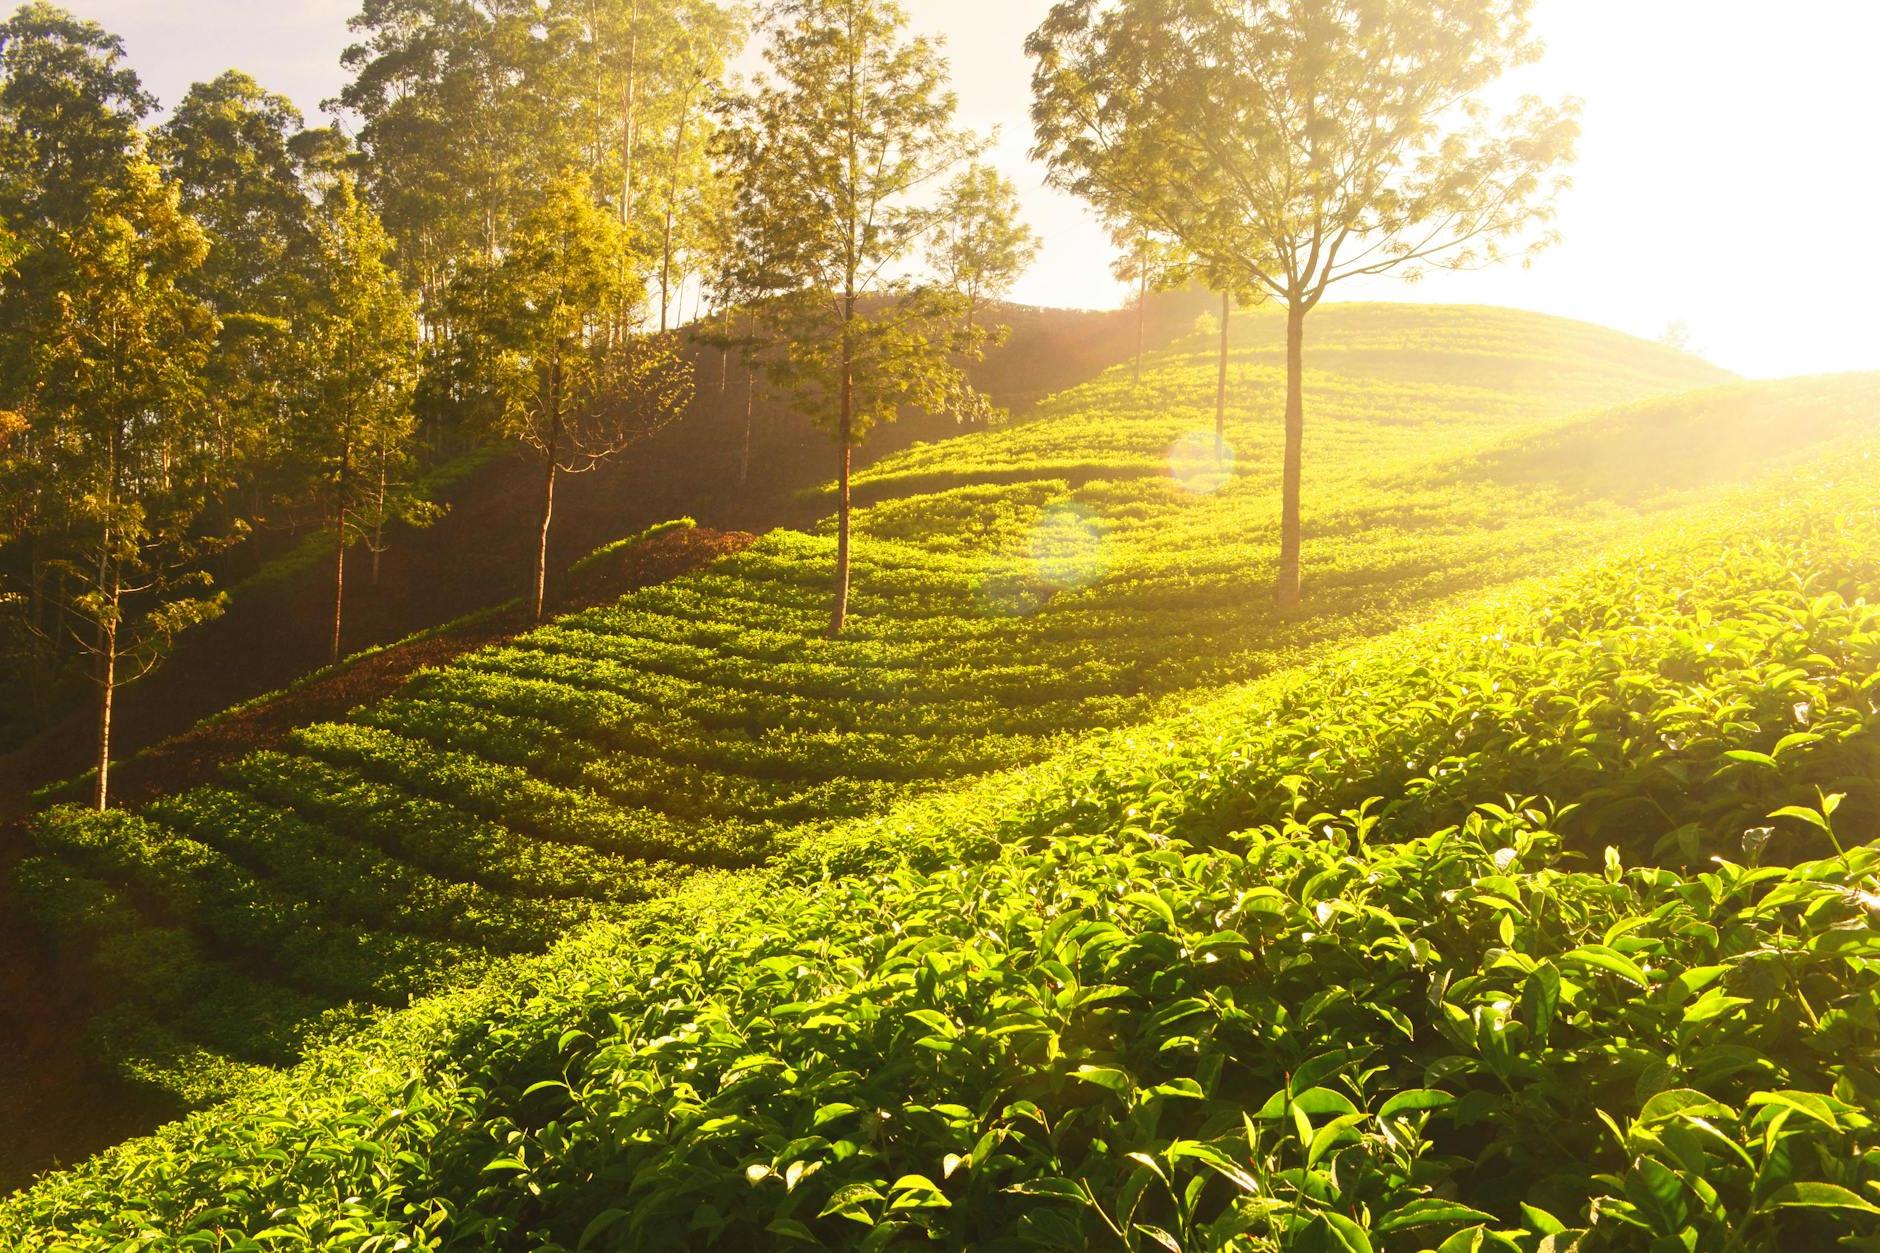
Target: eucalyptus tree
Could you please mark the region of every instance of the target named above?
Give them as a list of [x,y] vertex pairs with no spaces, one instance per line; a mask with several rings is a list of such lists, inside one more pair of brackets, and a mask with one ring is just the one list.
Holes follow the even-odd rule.
[[740,229],[756,237],[773,264],[759,308],[776,351],[765,355],[765,370],[799,408],[833,433],[838,447],[837,551],[830,633],[840,633],[847,619],[850,577],[852,452],[873,424],[893,420],[903,404],[964,417],[986,412],[986,403],[970,386],[955,358],[968,345],[959,323],[965,301],[939,283],[911,281],[905,269],[946,220],[944,207],[919,198],[976,156],[981,145],[954,125],[955,97],[946,84],[946,64],[935,42],[906,34],[906,13],[892,0],[776,0],[766,15],[768,74],[741,106],[747,141],[736,169]]
[[314,248],[314,204],[308,193],[302,151],[307,146],[302,116],[292,103],[236,70],[193,86],[152,138],[152,152],[179,190],[182,208],[204,228],[210,246],[204,265],[188,278],[189,287],[215,309],[221,329],[207,367],[221,463],[214,470],[226,495],[245,479],[257,487],[251,513],[261,513],[260,484],[279,470],[287,449],[294,386],[300,372],[290,331],[296,314],[304,303]]
[[670,335],[616,334],[612,328],[637,323],[646,292],[645,275],[623,269],[624,227],[594,200],[586,178],[572,173],[550,185],[520,221],[500,260],[474,277],[477,320],[464,348],[497,405],[497,429],[534,450],[541,460],[544,486],[530,592],[533,615],[538,621],[544,612],[549,541],[558,476],[589,471],[678,418],[692,396],[692,372]]
[[1307,316],[1336,283],[1393,272],[1411,279],[1433,267],[1466,269],[1532,253],[1554,239],[1547,223],[1577,136],[1576,106],[1527,98],[1497,118],[1481,96],[1506,70],[1541,54],[1529,22],[1530,0],[1059,0],[1026,43],[1033,59],[1035,150],[1055,183],[1164,231],[1204,261],[1286,306],[1287,384],[1281,539],[1275,596],[1283,609],[1299,602],[1304,330]]
[[122,41],[93,22],[83,20],[44,0],[31,0],[0,25],[0,215],[26,244],[35,231],[74,229],[92,213],[96,188],[123,185],[126,176],[125,154],[137,144],[140,124],[156,104],[126,61]]
[[970,338],[975,330],[975,319],[980,305],[1007,293],[1036,258],[1041,241],[1019,215],[1019,198],[1015,186],[990,165],[974,164],[956,176],[943,193],[944,212],[932,250],[934,266],[943,280],[966,301],[965,326]]
[[206,477],[195,463],[207,453],[202,371],[218,328],[211,308],[188,290],[187,280],[207,256],[207,241],[151,163],[132,155],[119,178],[93,192],[92,212],[57,240],[58,262],[40,271],[59,275],[42,337],[31,352],[32,386],[24,417],[33,427],[49,499],[44,522],[57,540],[54,557],[72,642],[89,658],[97,695],[97,749],[94,804],[107,805],[114,700],[118,688],[156,667],[176,633],[218,614],[222,605],[198,559],[233,535],[205,535]]
[[64,494],[51,465],[52,421],[34,401],[42,385],[46,350],[63,315],[58,296],[73,289],[70,251],[63,243],[92,217],[100,193],[125,191],[143,120],[155,104],[125,60],[119,38],[48,3],[28,3],[0,24],[0,227],[7,239],[4,276],[0,278],[0,411],[11,413],[4,491],[12,524],[0,544],[15,630],[9,645],[7,685],[41,705],[61,688],[73,651],[61,624],[68,615],[57,530]]
[[432,511],[407,486],[415,421],[411,404],[417,376],[418,327],[415,307],[390,262],[391,241],[375,214],[356,194],[352,179],[343,177],[323,196],[315,221],[306,305],[295,319],[294,334],[301,385],[297,398],[301,429],[294,444],[335,537],[330,659],[337,663],[342,653],[347,550],[363,540],[376,556],[383,546],[383,527],[391,518],[426,521]]
[[397,245],[398,264],[420,297],[428,334],[446,339],[450,333],[443,297],[463,263],[492,261],[531,196],[564,165],[560,102],[549,82],[554,50],[536,0],[365,0],[349,26],[358,38],[343,54],[342,62],[354,75],[333,103],[358,118],[357,138],[371,198]]

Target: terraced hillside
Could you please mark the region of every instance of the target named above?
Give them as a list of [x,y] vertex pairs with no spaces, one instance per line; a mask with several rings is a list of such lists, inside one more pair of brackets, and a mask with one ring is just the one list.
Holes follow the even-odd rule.
[[[1124,725],[1481,588],[1554,567],[1686,503],[1678,491],[1761,474],[1770,457],[1734,456],[1683,482],[1621,484],[1568,501],[1520,486],[1523,448],[1580,440],[1571,413],[1618,398],[1712,382],[1716,372],[1671,352],[1573,323],[1494,310],[1327,309],[1315,366],[1308,527],[1310,613],[1281,621],[1269,607],[1271,476],[1257,450],[1271,444],[1271,325],[1248,320],[1237,359],[1243,395],[1228,430],[1240,460],[1227,478],[1168,461],[1169,435],[1209,419],[1210,370],[1192,344],[1159,356],[1139,394],[1120,371],[1052,401],[1026,426],[952,442],[955,484],[917,483],[928,450],[883,463],[880,502],[861,514],[855,625],[840,641],[819,638],[832,545],[828,535],[779,532],[714,569],[576,616],[414,680],[400,695],[231,766],[220,784],[101,818],[65,809],[40,818],[22,878],[68,969],[89,980],[119,1073],[193,1104],[234,1090],[371,1006],[394,1006],[672,888],[700,870],[761,864],[793,826],[879,812],[907,794],[1040,759],[1089,728]],[[1609,457],[1615,439],[1646,449],[1664,423],[1697,421],[1756,433],[1779,421],[1791,456],[1868,424],[1870,379],[1789,388],[1751,387],[1600,418],[1582,456]]]
[[[1880,447],[1870,434],[1640,525],[1590,567],[1481,594],[1427,621],[1228,690],[1169,721],[1096,738],[1047,763],[908,802],[885,816],[790,832],[772,869],[703,879],[472,989],[428,1000],[238,1099],[43,1183],[0,1208],[0,1236],[17,1248],[584,1248],[965,1246],[1399,1250],[1866,1248],[1880,1238],[1880,846],[1864,842],[1880,822]],[[1764,387],[1556,428],[1467,460],[1452,478],[1513,489],[1536,449],[1597,448],[1688,419],[1727,439],[1731,414],[1758,414],[1765,433],[1828,435],[1878,412],[1873,379],[1807,386],[1832,422]],[[1632,492],[1616,489],[1584,509],[1584,542],[1615,533]]]

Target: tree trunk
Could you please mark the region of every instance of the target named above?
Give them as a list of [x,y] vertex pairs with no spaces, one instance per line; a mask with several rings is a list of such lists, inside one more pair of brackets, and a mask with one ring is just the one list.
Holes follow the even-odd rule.
[[1139,385],[1142,379],[1142,368],[1145,340],[1146,305],[1148,288],[1147,271],[1145,267],[1139,279],[1138,312],[1136,323],[1136,344],[1134,366],[1134,382]]
[[842,350],[843,356],[838,439],[840,450],[838,512],[838,538],[835,597],[830,630],[831,637],[838,636],[845,626],[848,609],[850,574],[851,475],[852,461],[853,401],[852,350],[848,330],[845,324]]
[[746,364],[746,401],[742,451],[739,482],[741,487],[748,486],[751,456],[754,410],[754,377],[755,373],[753,364],[747,359]]
[[93,806],[101,813],[108,807],[111,738],[116,676],[115,670],[117,635],[115,620],[118,596],[117,579],[115,573],[112,577],[111,610],[112,621],[102,631],[102,649],[100,659],[100,693],[98,727],[98,751]]
[[721,394],[728,390],[728,365],[730,342],[729,334],[730,328],[730,306],[727,300],[722,314],[721,325],[720,384]]
[[381,555],[384,549],[383,531],[386,514],[386,500],[388,488],[387,452],[382,445],[379,451],[379,470],[374,518],[374,532],[371,548],[370,584],[375,590],[380,584]]
[[346,497],[350,467],[350,444],[342,445],[335,519],[336,538],[335,543],[335,577],[332,628],[329,662],[336,665],[341,657],[344,585],[346,546]]
[[546,573],[550,527],[552,517],[557,466],[556,458],[552,448],[546,460],[545,489],[538,544],[534,567],[532,612],[533,620],[539,623],[543,620],[545,599]]
[[1300,508],[1303,418],[1303,337],[1306,308],[1295,300],[1287,309],[1287,394],[1285,412],[1285,448],[1283,470],[1281,544],[1275,600],[1280,609],[1289,610],[1297,606],[1301,597],[1301,512]]
[[1222,298],[1215,429],[1215,453],[1217,464],[1224,463],[1226,456],[1225,421],[1225,406],[1227,387],[1229,344],[1229,324],[1232,303],[1231,294],[1223,291]]
[[346,541],[342,514],[335,545],[335,580],[331,640],[329,660],[331,664],[337,664],[341,657]]

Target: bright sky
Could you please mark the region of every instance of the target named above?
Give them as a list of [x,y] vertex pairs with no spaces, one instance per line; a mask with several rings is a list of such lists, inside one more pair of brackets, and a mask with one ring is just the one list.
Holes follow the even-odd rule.
[[[1682,320],[1697,350],[1721,365],[1755,377],[1880,367],[1880,244],[1871,228],[1880,199],[1880,78],[1872,57],[1880,42],[1880,0],[1536,0],[1536,23],[1551,49],[1543,65],[1523,72],[1522,89],[1585,100],[1584,135],[1574,185],[1561,206],[1562,245],[1526,268],[1432,277],[1413,288],[1387,278],[1342,296],[1515,305],[1595,321],[1650,338]],[[946,36],[966,123],[1002,132],[995,160],[1026,194],[1027,215],[1047,246],[1013,298],[1041,305],[1111,307],[1121,298],[1107,271],[1107,241],[1076,201],[1042,188],[1039,170],[1027,161],[1029,68],[1021,45],[1050,0],[903,0],[920,29]],[[298,101],[310,114],[344,82],[338,59],[357,0],[66,0],[67,6],[119,33],[145,82],[167,106],[194,82],[234,65]]]

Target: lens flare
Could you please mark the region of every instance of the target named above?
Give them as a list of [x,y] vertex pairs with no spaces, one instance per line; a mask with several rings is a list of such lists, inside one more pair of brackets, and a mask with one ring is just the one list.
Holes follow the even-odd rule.
[[1035,612],[1058,593],[1092,585],[1107,573],[1113,560],[1103,524],[1087,509],[1074,503],[1062,503],[1048,507],[1027,534],[1016,557],[1003,562],[981,583],[980,600],[990,612],[1008,616],[1024,616]]
[[1185,490],[1197,494],[1211,494],[1227,484],[1233,477],[1235,456],[1232,444],[1223,439],[1218,443],[1213,429],[1202,429],[1184,434],[1171,445],[1167,457],[1168,471],[1172,479]]

